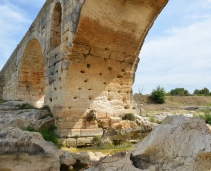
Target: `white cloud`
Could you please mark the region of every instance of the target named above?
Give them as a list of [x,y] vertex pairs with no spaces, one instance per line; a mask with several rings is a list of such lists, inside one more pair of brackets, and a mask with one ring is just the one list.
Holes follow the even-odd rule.
[[170,90],[171,88],[180,87],[188,88],[192,91],[196,88],[202,88],[205,86],[209,86],[211,89],[211,77],[210,79],[211,70],[210,66],[211,60],[211,36],[210,32],[211,24],[211,17],[208,17],[200,22],[196,22],[186,27],[174,27],[170,29],[166,30],[166,35],[162,37],[158,37],[153,40],[146,42],[143,47],[140,56],[140,61],[136,76],[136,80],[134,86],[134,91],[138,93],[138,88],[145,86],[145,93],[150,93],[152,89],[159,85],[162,85],[166,88]]
[[0,13],[0,26],[1,24],[0,31],[0,50],[1,48],[0,55],[0,61],[1,61],[0,65],[0,69],[1,69],[6,61],[6,59],[8,59],[12,52],[15,48],[18,43],[18,40],[14,39],[14,36],[17,36],[22,33],[23,35],[23,31],[27,30],[25,27],[31,22],[30,18],[29,20],[26,14],[23,10],[12,4],[7,1],[3,1],[5,2],[0,5],[0,11],[4,11]]
[[41,8],[45,1],[45,0],[14,0],[1,0],[0,7],[0,12],[1,10],[0,17],[0,50],[1,48],[0,55],[0,71],[14,50],[25,34],[32,23],[36,15]]

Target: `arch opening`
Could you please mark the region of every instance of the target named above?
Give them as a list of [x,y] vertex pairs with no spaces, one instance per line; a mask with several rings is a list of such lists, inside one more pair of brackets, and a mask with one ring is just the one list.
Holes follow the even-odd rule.
[[61,30],[62,14],[62,10],[61,3],[59,2],[57,2],[54,8],[52,16],[51,25],[51,35],[52,41],[51,39],[52,48],[55,48],[61,44]]
[[19,70],[18,77],[18,85],[17,94],[18,100],[22,100],[31,102],[34,106],[38,107],[42,107],[44,103],[45,88],[44,81],[44,58],[43,56],[41,47],[39,42],[35,39],[33,39],[27,44],[22,57]]

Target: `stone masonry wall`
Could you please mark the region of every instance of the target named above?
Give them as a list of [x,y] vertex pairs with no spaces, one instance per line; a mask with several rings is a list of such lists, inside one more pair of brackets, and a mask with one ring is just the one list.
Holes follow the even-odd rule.
[[3,94],[3,89],[4,83],[4,79],[2,75],[0,75],[0,100],[4,99],[3,98],[2,96]]
[[48,105],[55,116],[58,129],[58,136],[62,138],[69,138],[77,136],[86,137],[104,134],[102,128],[98,128],[97,122],[87,122],[86,117],[89,112],[94,109],[98,119],[103,119],[115,116],[121,116],[127,113],[133,113],[138,112],[131,96],[132,92],[131,88],[134,81],[135,72],[139,61],[138,56],[140,50],[148,31],[156,18],[167,2],[169,0],[117,0],[47,0],[26,34],[2,70],[0,75],[5,78],[3,88],[3,99],[10,100],[26,100],[37,106]]

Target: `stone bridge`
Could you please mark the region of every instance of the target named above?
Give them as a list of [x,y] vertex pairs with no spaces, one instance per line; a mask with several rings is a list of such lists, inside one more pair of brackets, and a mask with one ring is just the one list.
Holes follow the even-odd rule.
[[6,100],[21,100],[28,101],[37,106],[49,105],[56,118],[56,124],[58,128],[58,136],[63,137],[84,136],[92,136],[102,134],[102,129],[98,128],[95,122],[87,122],[85,117],[94,108],[99,119],[120,116],[126,113],[132,113],[136,112],[136,108],[131,96],[132,92],[131,88],[134,81],[135,72],[139,61],[138,56],[145,38],[154,21],[166,4],[168,0],[47,0],[38,15],[21,41],[3,68],[0,73],[0,96]]

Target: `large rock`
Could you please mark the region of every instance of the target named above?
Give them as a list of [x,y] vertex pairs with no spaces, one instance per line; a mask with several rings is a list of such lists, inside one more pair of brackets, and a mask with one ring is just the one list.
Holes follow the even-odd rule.
[[76,164],[76,160],[73,158],[72,154],[66,151],[62,150],[58,150],[58,154],[60,158],[60,161],[61,165],[65,165],[68,166]]
[[138,144],[128,153],[121,153],[118,155],[110,156],[103,160],[99,163],[94,166],[90,167],[87,171],[105,171],[109,170],[122,171],[141,171],[145,170],[152,171],[207,171],[211,170],[211,133],[205,122],[199,118],[194,118],[181,116],[176,116],[167,117],[162,124],[156,127],[143,141]]
[[60,169],[60,160],[56,149],[52,144],[45,141],[41,135],[42,134],[23,131],[18,128],[9,127],[4,130],[0,132],[0,170],[15,171],[51,171],[59,171]]
[[29,126],[33,127],[34,129],[47,128],[50,126],[55,124],[54,118],[50,117],[45,117],[47,118],[43,117],[48,114],[49,111],[45,110],[31,109],[19,109],[18,105],[26,103],[27,102],[17,101],[11,101],[0,105],[0,131],[1,131],[6,128],[11,126],[14,127],[21,128],[25,128]]
[[154,166],[152,166],[148,169],[144,170],[139,169],[134,166],[132,161],[130,159],[130,154],[125,152],[120,152],[122,153],[117,153],[111,156],[108,156],[103,159],[102,159],[98,162],[92,164],[88,169],[84,170],[85,171],[156,171]]
[[94,163],[94,162],[98,161],[106,155],[101,154],[103,153],[98,152],[94,153],[90,151],[91,152],[84,152],[72,154],[74,159],[78,161],[80,161],[81,164],[89,165]]
[[26,101],[9,101],[7,102],[6,102],[0,105],[0,110],[15,110],[19,109],[19,106],[17,106],[25,103],[29,103]]

